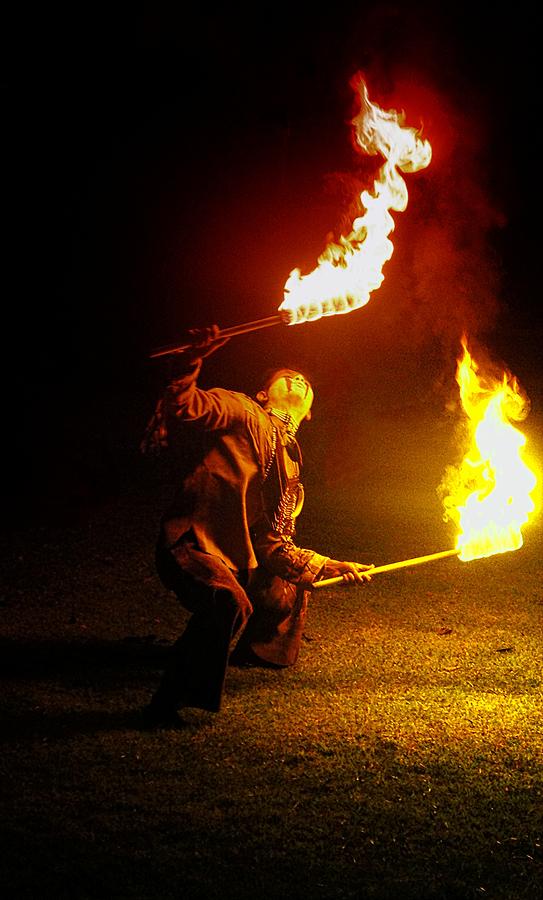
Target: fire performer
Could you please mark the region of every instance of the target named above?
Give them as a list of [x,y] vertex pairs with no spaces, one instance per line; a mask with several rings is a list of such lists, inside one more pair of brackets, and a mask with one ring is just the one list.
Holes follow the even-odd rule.
[[173,647],[170,660],[158,688],[143,713],[146,727],[174,727],[182,723],[177,711],[184,706],[219,712],[228,664],[253,664],[280,668],[293,665],[297,661],[311,586],[320,579],[335,577],[362,584],[369,582],[371,566],[332,559],[312,550],[299,548],[293,541],[296,519],[302,508],[301,453],[295,434],[302,421],[310,419],[314,390],[305,375],[288,367],[271,372],[254,399],[241,393],[221,389],[203,390],[196,385],[203,360],[226,342],[216,326],[191,332],[192,347],[180,357],[181,373],[167,388],[147,429],[142,448],[146,453],[167,446],[180,457],[180,488],[162,519],[156,554],[157,571],[164,585],[175,593],[183,606],[192,614],[183,633]]

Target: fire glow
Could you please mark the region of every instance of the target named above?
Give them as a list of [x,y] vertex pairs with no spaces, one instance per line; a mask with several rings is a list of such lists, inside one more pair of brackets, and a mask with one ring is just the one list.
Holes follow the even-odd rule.
[[456,547],[460,559],[466,561],[518,549],[523,545],[522,530],[535,508],[534,495],[537,479],[525,460],[526,437],[511,423],[522,421],[527,415],[529,408],[527,397],[522,393],[516,379],[505,371],[501,380],[491,375],[481,373],[467,346],[467,339],[463,338],[463,356],[458,362],[456,377],[470,438],[470,446],[459,467],[449,467],[440,488],[445,508],[445,519],[454,521],[459,530]]
[[384,264],[392,255],[393,245],[389,237],[394,228],[394,221],[389,210],[405,211],[408,201],[407,187],[400,172],[414,172],[424,168],[430,163],[432,152],[429,142],[422,139],[416,129],[403,124],[403,114],[395,111],[384,111],[369,100],[365,83],[359,74],[353,81],[353,86],[358,92],[360,100],[360,111],[352,122],[356,147],[364,154],[372,156],[381,154],[385,161],[379,170],[371,191],[363,191],[359,197],[362,214],[355,219],[349,235],[329,244],[318,260],[316,268],[307,275],[302,275],[299,269],[294,269],[287,280],[284,290],[285,298],[278,310],[289,315],[289,325],[340,313],[347,313],[366,304],[372,292],[379,288],[384,278],[382,271]]

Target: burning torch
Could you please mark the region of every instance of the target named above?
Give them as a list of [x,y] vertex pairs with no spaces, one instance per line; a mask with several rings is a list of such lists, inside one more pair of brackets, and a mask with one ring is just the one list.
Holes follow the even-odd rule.
[[[379,288],[384,278],[382,271],[384,264],[392,256],[393,246],[389,236],[395,225],[390,211],[404,211],[408,201],[407,187],[401,172],[415,172],[429,165],[432,153],[430,145],[415,128],[403,124],[403,114],[384,110],[369,100],[367,87],[359,74],[351,83],[359,96],[360,110],[352,122],[355,148],[363,155],[380,156],[385,160],[377,174],[372,190],[363,190],[358,199],[360,214],[354,219],[350,233],[327,245],[314,270],[303,276],[297,267],[290,274],[284,286],[284,299],[275,315],[219,330],[217,338],[228,338],[281,324],[293,325],[327,316],[348,313],[367,304],[373,291]],[[151,353],[151,359],[182,353],[192,347],[191,342],[161,347]]]
[[[467,446],[460,464],[447,469],[439,489],[445,509],[445,519],[453,521],[458,533],[455,549],[435,553],[376,567],[370,570],[371,575],[427,563],[455,556],[463,562],[519,549],[523,544],[522,530],[536,509],[535,497],[537,478],[526,457],[526,437],[515,424],[526,418],[529,404],[515,377],[506,371],[500,380],[495,375],[483,372],[469,350],[467,336],[462,339],[463,354],[457,361],[456,378],[466,422]],[[314,582],[314,590],[346,582],[341,576]]]

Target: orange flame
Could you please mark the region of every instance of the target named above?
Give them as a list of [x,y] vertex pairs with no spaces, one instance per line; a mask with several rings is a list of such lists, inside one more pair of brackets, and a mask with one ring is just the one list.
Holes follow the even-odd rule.
[[340,313],[347,313],[366,304],[369,300],[371,292],[379,288],[384,278],[382,268],[393,252],[393,245],[388,236],[394,230],[394,222],[389,210],[404,211],[408,201],[407,187],[399,171],[413,172],[426,167],[430,163],[432,151],[429,142],[421,139],[418,130],[403,125],[404,115],[393,110],[387,112],[370,102],[364,81],[359,75],[352,85],[358,90],[360,101],[360,112],[353,121],[354,135],[360,152],[370,155],[381,154],[385,160],[377,175],[372,192],[364,191],[360,194],[360,203],[363,213],[353,221],[351,233],[346,237],[341,236],[338,243],[330,243],[319,258],[316,268],[304,277],[297,268],[292,271],[285,285],[285,298],[279,309],[290,314],[290,325]]
[[457,547],[460,559],[465,561],[517,549],[523,545],[522,529],[535,509],[534,495],[537,479],[525,460],[526,437],[510,421],[523,421],[529,410],[529,400],[521,391],[516,378],[505,372],[501,381],[490,375],[479,375],[479,367],[468,350],[465,336],[462,341],[464,355],[458,362],[456,377],[465,414],[471,445],[460,466],[446,471],[440,490],[444,496],[445,520],[452,519],[458,527]]

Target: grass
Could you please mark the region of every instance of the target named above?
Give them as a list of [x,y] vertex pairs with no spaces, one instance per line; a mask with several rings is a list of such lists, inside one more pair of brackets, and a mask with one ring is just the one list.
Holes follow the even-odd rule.
[[[543,897],[541,842],[543,837],[542,625],[540,521],[531,527],[522,551],[468,564],[452,559],[376,577],[367,589],[327,589],[313,598],[298,666],[285,672],[231,669],[223,709],[218,716],[189,710],[184,731],[147,733],[139,729],[139,710],[157,683],[168,647],[183,625],[184,614],[155,578],[152,556],[157,520],[167,485],[134,462],[118,496],[63,525],[40,525],[13,533],[5,547],[0,633],[3,729],[0,885],[6,898],[244,900],[250,898],[411,898],[417,900],[487,897],[517,900]],[[430,450],[419,440],[428,423],[411,421],[406,444],[401,424],[376,417],[364,426],[364,441],[387,435],[371,459],[371,479],[348,478],[310,483],[301,532],[304,545],[377,563],[447,549],[451,539],[433,492],[448,453],[445,421],[432,433]]]

